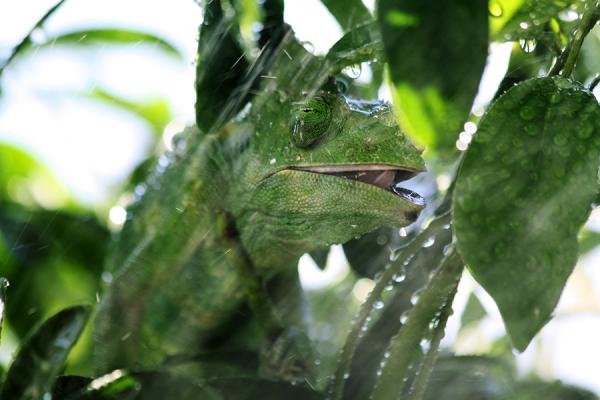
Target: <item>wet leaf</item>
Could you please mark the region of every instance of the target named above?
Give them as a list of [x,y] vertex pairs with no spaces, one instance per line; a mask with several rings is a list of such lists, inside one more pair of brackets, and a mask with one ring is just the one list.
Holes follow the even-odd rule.
[[373,279],[377,273],[385,267],[389,261],[391,249],[399,247],[401,242],[397,229],[384,227],[343,244],[344,252],[352,268],[359,276]]
[[301,386],[294,386],[288,383],[248,378],[233,378],[231,379],[217,379],[210,382],[211,387],[218,391],[222,395],[224,399],[249,400],[259,399],[266,400],[278,400],[282,399],[291,400],[321,400],[325,397],[320,393]]
[[326,57],[337,69],[370,61],[374,59],[382,59],[383,55],[383,46],[378,28],[374,22],[370,22],[353,28],[334,44],[329,51]]
[[40,48],[52,46],[59,44],[70,44],[78,46],[87,45],[109,44],[120,45],[136,45],[142,43],[149,44],[155,46],[166,54],[182,60],[184,55],[172,44],[166,40],[156,35],[146,32],[127,29],[114,29],[98,28],[96,29],[89,29],[73,31],[61,34],[53,37],[49,37],[43,44],[32,47],[35,48]]
[[248,87],[245,91],[241,89],[245,84],[249,84],[247,73],[250,66],[242,48],[237,39],[237,27],[234,23],[234,19],[226,17],[222,9],[220,0],[214,0],[206,4],[203,22],[200,29],[200,37],[198,50],[199,56],[196,73],[196,122],[199,128],[205,132],[215,125],[215,127],[226,121],[238,111],[249,100]]
[[564,15],[570,9],[575,12],[572,8],[583,7],[585,1],[581,0],[490,0],[491,28],[491,34],[494,39],[504,40],[535,39],[543,39],[552,33],[547,30],[545,26],[552,18],[556,18],[560,21],[559,14]]
[[64,363],[68,354],[81,333],[89,316],[90,310],[89,306],[75,306],[64,310],[47,320],[35,330],[29,338],[24,341],[7,374],[0,396],[4,400],[18,399],[23,400],[40,400],[45,393],[49,392],[58,374],[64,367]]
[[488,41],[488,3],[477,0],[458,0],[452,1],[440,0],[421,2],[406,0],[379,0],[378,16],[390,73],[394,88],[392,93],[401,126],[405,132],[423,146],[428,146],[429,151],[454,152],[457,136],[469,114],[486,60]]
[[322,2],[336,19],[344,31],[347,31],[356,26],[372,20],[373,18],[371,14],[361,0],[345,0],[341,1],[337,0],[321,0]]
[[497,302],[514,346],[522,352],[535,335],[549,319],[577,259],[577,235],[581,226],[586,220],[597,192],[598,158],[600,154],[600,109],[594,97],[563,78],[535,78],[517,85],[497,100],[482,119],[477,133],[463,160],[457,179],[454,201],[455,230],[459,247],[475,278]]

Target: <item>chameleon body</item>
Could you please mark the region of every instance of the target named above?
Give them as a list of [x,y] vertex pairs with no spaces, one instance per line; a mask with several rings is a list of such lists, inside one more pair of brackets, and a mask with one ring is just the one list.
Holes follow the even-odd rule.
[[144,187],[145,193],[128,211],[128,218],[113,248],[108,266],[114,277],[99,307],[95,328],[96,354],[100,370],[157,365],[171,354],[193,354],[222,341],[239,327],[232,322],[247,319],[268,320],[271,313],[281,326],[292,324],[289,309],[297,305],[291,292],[298,291],[297,262],[301,254],[336,243],[342,243],[382,226],[404,226],[414,221],[424,205],[419,195],[393,185],[425,169],[419,152],[401,133],[387,103],[352,100],[333,90],[321,89],[327,77],[322,59],[313,56],[288,36],[281,44],[268,74],[263,77],[260,90],[251,103],[238,117],[213,133],[203,134],[195,129],[188,129],[175,145],[174,151],[162,157],[156,170]]

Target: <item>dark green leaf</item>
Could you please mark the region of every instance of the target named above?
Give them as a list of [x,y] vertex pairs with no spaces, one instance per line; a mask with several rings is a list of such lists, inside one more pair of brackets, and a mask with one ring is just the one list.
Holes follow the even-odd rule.
[[373,22],[353,28],[347,33],[331,47],[326,57],[338,70],[344,67],[358,64],[376,59],[382,59],[383,53],[383,46],[378,26]]
[[370,13],[361,0],[321,0],[322,2],[336,19],[339,23],[344,31],[348,31],[354,27],[369,21],[373,18]]
[[468,117],[486,60],[488,41],[488,11],[487,2],[476,0],[446,0],[424,1],[398,0],[379,0],[378,17],[390,73],[394,87],[393,95],[402,128],[421,145],[428,146],[430,151],[440,150],[447,152],[454,150],[457,136]]
[[[424,399],[431,400],[451,399],[456,400],[513,400],[514,370],[511,364],[502,359],[479,356],[451,356],[447,355],[440,357],[434,368]],[[546,397],[539,397],[540,400]]]
[[47,320],[25,340],[7,374],[0,396],[3,400],[17,399],[22,400],[38,400],[51,389],[58,374],[64,367],[64,363],[68,354],[80,335],[89,316],[90,310],[89,306],[76,306],[64,310]]
[[226,121],[242,108],[249,98],[248,90],[242,90],[242,86],[249,83],[247,73],[250,65],[246,58],[243,50],[237,40],[237,28],[232,18],[228,18],[224,15],[220,0],[214,0],[206,3],[203,23],[200,30],[200,37],[198,50],[199,56],[196,73],[196,122],[199,128],[206,132]]
[[455,229],[459,247],[474,276],[496,301],[515,347],[523,352],[533,337],[549,319],[577,259],[577,233],[589,214],[591,204],[597,194],[597,175],[600,152],[600,109],[594,97],[563,78],[537,78],[518,84],[498,99],[482,119],[477,133],[462,162],[456,184],[454,206]]
[[[444,229],[429,237],[428,241],[434,240],[433,245],[426,247],[422,247],[408,260],[397,260],[403,263],[407,262],[404,275],[397,275],[393,283],[393,288],[385,302],[384,308],[359,343],[353,358],[349,377],[344,388],[343,400],[360,400],[368,398],[373,389],[381,362],[393,336],[397,334],[402,325],[400,321],[402,316],[412,308],[411,298],[413,294],[426,285],[430,275],[440,263],[444,256],[444,249],[452,242],[452,233],[450,229]],[[389,256],[389,250],[385,249],[387,259]]]
[[98,28],[96,29],[88,29],[69,32],[48,38],[46,42],[33,48],[53,46],[57,44],[70,44],[79,46],[84,45],[112,44],[117,45],[135,45],[141,43],[149,44],[155,46],[166,54],[175,57],[179,59],[183,59],[183,55],[175,46],[159,36],[146,32],[127,29],[116,29]]
[[253,400],[257,399],[266,400],[278,400],[282,399],[291,400],[321,400],[325,397],[320,393],[301,386],[294,386],[290,384],[282,382],[275,382],[266,380],[246,378],[234,379],[221,379],[210,381],[210,386],[220,393],[224,399],[247,400]]
[[389,261],[391,249],[399,247],[401,241],[397,229],[391,228],[381,228],[373,232],[367,234],[343,244],[344,252],[353,270],[360,276],[365,277],[374,278],[377,272],[381,271],[385,267]]
[[599,398],[588,390],[564,384],[559,381],[547,382],[531,380],[516,383],[514,396],[510,400],[536,400],[540,399],[549,400],[596,400]]
[[259,47],[262,48],[269,45],[269,43],[279,43],[282,39],[286,31],[284,20],[284,4],[283,0],[265,0],[262,5],[263,13],[264,13],[263,28],[260,33],[259,42]]
[[317,249],[310,252],[310,255],[320,269],[324,269],[326,266],[326,264],[330,248],[324,248],[322,249]]

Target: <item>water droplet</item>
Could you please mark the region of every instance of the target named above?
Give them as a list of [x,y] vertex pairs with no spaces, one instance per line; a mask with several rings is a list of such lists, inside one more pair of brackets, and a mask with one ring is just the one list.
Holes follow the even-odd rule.
[[536,114],[535,110],[531,107],[530,106],[526,106],[521,109],[520,114],[521,118],[527,121],[531,120],[535,118]]
[[522,50],[527,53],[530,53],[534,51],[537,45],[537,42],[533,39],[519,39],[519,44]]
[[519,27],[524,30],[528,29],[529,28],[529,24],[526,22],[524,21],[519,23]]
[[418,302],[423,291],[423,289],[420,289],[416,291],[411,295],[410,300],[411,304],[415,305]]
[[383,308],[384,306],[384,305],[383,301],[378,301],[373,304],[373,308],[378,310]]
[[359,78],[362,72],[362,68],[360,64],[357,64],[346,67],[342,70],[343,73],[352,79],[356,79]]
[[427,248],[432,246],[435,242],[435,237],[432,236],[425,240],[425,241],[422,245],[423,248]]
[[566,135],[562,134],[560,134],[555,136],[554,135],[553,142],[558,146],[563,146],[567,143],[568,139]]
[[405,237],[407,236],[407,232],[405,228],[403,227],[399,229],[399,233],[398,231],[400,237]]
[[343,377],[345,380],[349,379],[350,375],[350,374],[349,372],[345,372]]
[[406,273],[403,271],[396,273],[392,278],[395,283],[399,283],[403,282],[406,278]]
[[401,324],[405,324],[407,322],[409,315],[409,311],[406,311],[402,313],[400,317],[400,322]]

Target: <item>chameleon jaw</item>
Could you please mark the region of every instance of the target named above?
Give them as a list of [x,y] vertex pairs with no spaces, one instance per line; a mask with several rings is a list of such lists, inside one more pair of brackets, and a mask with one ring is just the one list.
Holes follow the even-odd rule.
[[362,165],[359,164],[355,165],[319,166],[295,167],[289,167],[288,169],[334,176],[339,178],[352,180],[377,187],[399,196],[413,204],[419,206],[425,206],[424,199],[418,194],[408,189],[400,187],[400,183],[412,178],[422,171],[390,165],[382,165],[368,164]]

